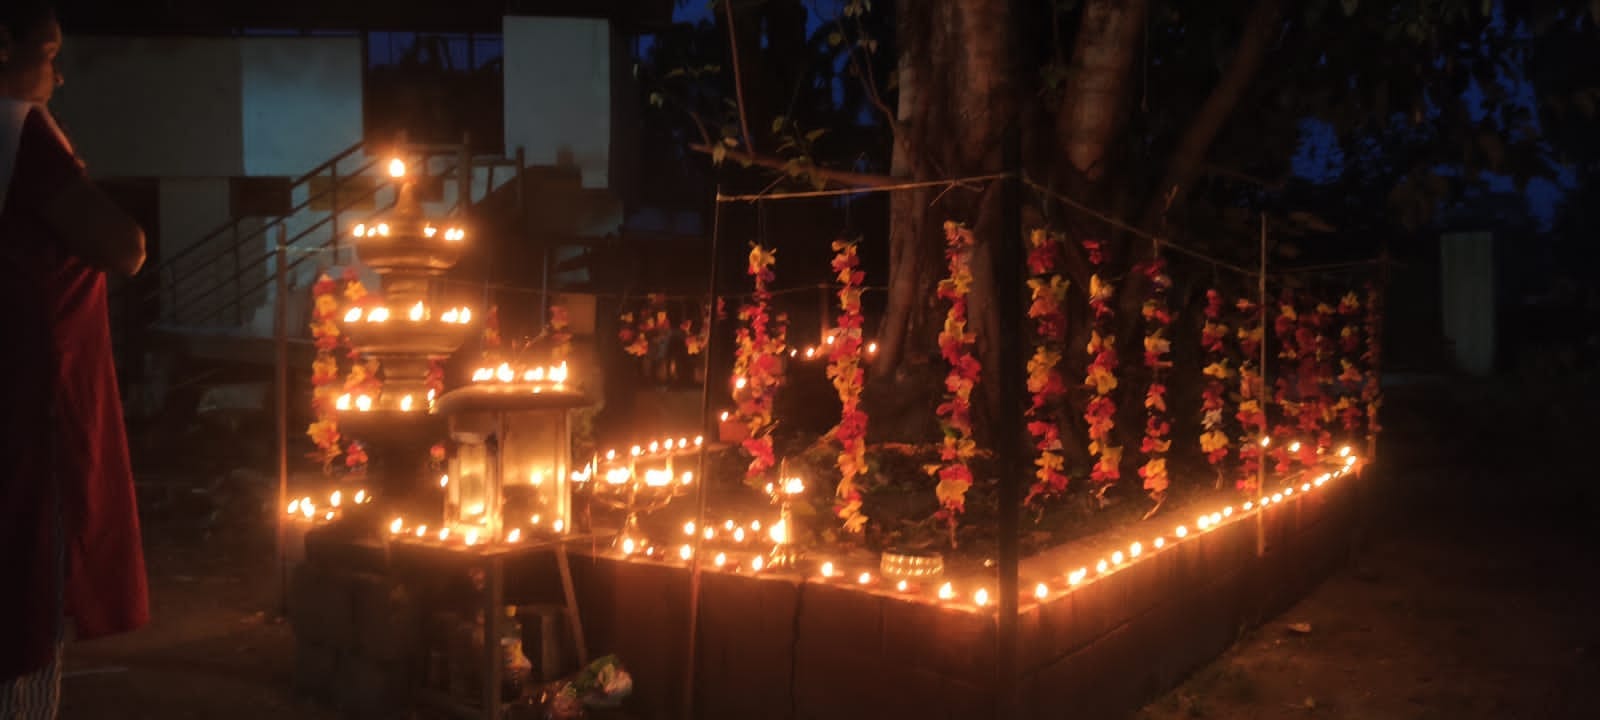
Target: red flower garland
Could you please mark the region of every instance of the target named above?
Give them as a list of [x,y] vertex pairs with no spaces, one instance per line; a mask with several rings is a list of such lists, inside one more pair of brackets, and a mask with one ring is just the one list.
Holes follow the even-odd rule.
[[945,225],[948,275],[938,283],[937,297],[950,303],[944,326],[938,337],[941,354],[950,366],[945,382],[946,400],[936,408],[944,433],[939,463],[924,468],[939,480],[935,491],[942,507],[938,515],[948,523],[951,546],[955,546],[955,531],[958,516],[964,511],[964,500],[973,478],[968,462],[977,454],[971,419],[971,393],[979,379],[981,366],[971,351],[976,336],[967,329],[968,298],[972,281],[970,253],[975,241],[970,229],[948,221]]
[[1027,414],[1027,428],[1039,453],[1036,459],[1035,481],[1030,487],[1024,503],[1031,505],[1065,491],[1070,480],[1063,471],[1065,463],[1059,431],[1059,406],[1066,393],[1066,384],[1058,368],[1062,358],[1062,346],[1066,338],[1066,320],[1063,308],[1068,282],[1057,272],[1062,242],[1061,237],[1036,229],[1030,236],[1027,264],[1031,277],[1028,281],[1032,299],[1027,316],[1034,320],[1037,343],[1027,366],[1027,386],[1032,398]]
[[1336,380],[1337,399],[1332,409],[1344,431],[1352,434],[1358,432],[1362,426],[1363,412],[1357,401],[1363,385],[1364,379],[1357,365],[1360,359],[1362,334],[1361,318],[1362,304],[1355,292],[1348,292],[1342,298],[1337,312],[1342,321],[1339,336],[1339,358],[1340,372]]
[[336,322],[338,309],[337,284],[331,277],[323,273],[313,285],[312,321],[309,326],[317,353],[312,364],[312,381],[313,389],[312,406],[315,419],[308,427],[306,433],[318,450],[312,457],[323,463],[325,471],[330,468],[332,461],[342,453],[335,406],[338,393],[339,371],[338,360],[335,352],[341,343],[341,333]]
[[1225,397],[1225,382],[1231,375],[1225,349],[1225,342],[1229,329],[1223,321],[1223,299],[1221,293],[1211,288],[1206,294],[1207,301],[1201,335],[1202,347],[1209,361],[1203,372],[1206,379],[1202,392],[1202,432],[1199,439],[1202,451],[1211,465],[1220,473],[1229,451],[1230,441],[1224,429]]
[[735,364],[736,383],[734,396],[740,417],[744,420],[749,432],[741,445],[753,456],[746,473],[747,482],[758,482],[776,462],[772,439],[768,431],[772,423],[773,393],[779,381],[780,356],[784,348],[787,322],[781,314],[775,321],[770,316],[770,284],[776,278],[771,268],[775,263],[775,252],[753,243],[746,270],[755,282],[750,302],[741,307],[738,318],[746,324],[737,331],[737,352]]
[[551,341],[550,359],[552,363],[558,364],[568,359],[570,355],[572,338],[567,310],[562,304],[552,304],[548,310],[549,317],[547,331]]
[[1120,478],[1121,446],[1111,446],[1116,406],[1110,395],[1118,383],[1115,373],[1119,362],[1115,349],[1115,336],[1107,334],[1113,313],[1111,302],[1114,287],[1101,279],[1097,271],[1104,260],[1100,240],[1084,240],[1083,244],[1092,270],[1088,295],[1088,301],[1093,315],[1091,337],[1087,347],[1089,356],[1085,384],[1094,392],[1087,404],[1085,415],[1088,426],[1089,454],[1098,459],[1091,471],[1091,480],[1100,485],[1098,492],[1102,494]]
[[1369,283],[1366,321],[1367,349],[1364,359],[1366,377],[1362,392],[1362,400],[1366,407],[1369,440],[1376,438],[1381,431],[1379,416],[1382,403],[1381,381],[1382,295],[1376,285]]
[[865,273],[859,269],[856,243],[837,239],[831,244],[835,254],[831,266],[841,287],[837,292],[840,311],[833,334],[827,376],[832,382],[841,401],[841,417],[834,433],[841,447],[836,461],[841,477],[835,493],[840,503],[834,510],[848,532],[861,532],[868,518],[862,511],[862,493],[854,480],[866,471],[865,442],[868,417],[860,405],[865,376],[861,361],[863,350],[861,296]]
[[[1293,437],[1298,426],[1301,408],[1294,395],[1300,385],[1298,373],[1291,375],[1291,368],[1300,369],[1301,351],[1295,338],[1299,320],[1292,293],[1286,289],[1282,294],[1279,304],[1279,313],[1274,321],[1274,331],[1280,346],[1278,357],[1285,361],[1282,365],[1283,371],[1274,381],[1275,389],[1274,402],[1281,410],[1281,416],[1276,424],[1272,426],[1272,435],[1281,441]],[[1291,442],[1277,442],[1270,447],[1269,452],[1274,461],[1274,471],[1281,474],[1290,471],[1293,456],[1290,450]]]
[[1166,335],[1172,320],[1166,297],[1172,281],[1166,273],[1164,260],[1158,256],[1145,264],[1142,269],[1149,280],[1149,295],[1141,310],[1147,329],[1144,345],[1144,364],[1152,375],[1144,403],[1148,415],[1141,450],[1147,461],[1138,471],[1143,481],[1143,487],[1158,503],[1162,500],[1170,483],[1165,456],[1171,445],[1170,438],[1171,424],[1167,417],[1166,387],[1162,380],[1164,370],[1171,367],[1172,361],[1166,357],[1170,351],[1170,340]]
[[1302,340],[1304,375],[1303,403],[1301,425],[1308,441],[1301,444],[1300,459],[1302,465],[1309,467],[1317,463],[1319,455],[1332,445],[1331,434],[1328,429],[1333,419],[1333,406],[1329,394],[1335,379],[1333,370],[1334,344],[1329,334],[1334,322],[1335,309],[1326,303],[1318,302],[1313,312],[1302,317],[1303,329],[1309,329],[1309,333],[1301,333]]
[[1239,479],[1236,484],[1238,489],[1249,494],[1259,492],[1258,477],[1262,466],[1264,449],[1261,443],[1267,436],[1267,419],[1264,406],[1265,390],[1262,380],[1259,356],[1264,338],[1264,309],[1249,300],[1241,299],[1236,305],[1242,316],[1236,335],[1240,351],[1239,386],[1240,397],[1236,417],[1241,426]]
[[500,325],[498,318],[498,308],[495,304],[487,310],[481,337],[483,347],[486,352],[499,349],[501,345]]

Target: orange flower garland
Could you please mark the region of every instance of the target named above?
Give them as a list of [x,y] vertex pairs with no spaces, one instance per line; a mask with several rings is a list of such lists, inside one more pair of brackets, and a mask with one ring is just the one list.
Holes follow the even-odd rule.
[[968,463],[976,454],[971,417],[971,393],[979,378],[981,365],[971,351],[976,336],[967,328],[968,297],[972,281],[970,253],[975,241],[971,230],[952,222],[945,222],[948,276],[938,283],[937,297],[950,303],[944,326],[938,337],[941,354],[950,367],[945,382],[946,400],[936,408],[944,434],[939,463],[924,468],[937,478],[936,494],[941,506],[939,517],[947,522],[953,548],[958,517],[965,509],[965,496],[974,479]]
[[737,331],[737,351],[735,365],[736,382],[734,395],[738,410],[749,431],[741,446],[753,456],[746,473],[747,481],[757,482],[777,463],[769,430],[772,423],[773,394],[779,381],[780,356],[784,349],[786,331],[784,319],[781,315],[774,321],[770,315],[770,284],[775,278],[772,267],[775,263],[775,252],[753,243],[746,270],[753,277],[755,288],[750,301],[741,307],[738,318],[746,325]]
[[1348,292],[1343,297],[1337,310],[1342,322],[1339,335],[1339,358],[1340,372],[1336,380],[1338,398],[1332,409],[1344,431],[1350,434],[1358,433],[1362,426],[1363,414],[1358,399],[1365,380],[1356,363],[1360,361],[1362,340],[1362,304],[1355,292]]
[[[1274,402],[1281,410],[1281,416],[1272,429],[1272,435],[1280,439],[1293,438],[1299,425],[1301,407],[1295,394],[1299,387],[1299,375],[1301,352],[1296,339],[1296,331],[1299,320],[1292,293],[1285,289],[1279,302],[1279,313],[1274,320],[1274,331],[1280,347],[1278,358],[1285,361],[1282,365],[1283,370],[1275,380]],[[1281,474],[1289,471],[1293,457],[1289,449],[1291,443],[1279,442],[1269,447],[1269,453],[1274,462],[1274,471]]]
[[862,511],[862,495],[854,480],[866,471],[865,442],[868,416],[860,406],[865,374],[861,362],[863,346],[862,333],[861,287],[866,275],[860,269],[856,243],[837,239],[831,244],[835,254],[831,266],[841,287],[837,293],[840,311],[834,333],[827,374],[838,393],[841,404],[841,417],[834,434],[842,447],[836,461],[842,477],[836,489],[836,496],[840,502],[835,512],[848,532],[861,532],[868,519]]
[[1169,482],[1165,456],[1170,449],[1171,424],[1167,418],[1166,387],[1162,380],[1164,371],[1173,364],[1167,356],[1170,351],[1170,340],[1165,336],[1172,320],[1166,297],[1172,281],[1165,271],[1165,261],[1158,256],[1144,265],[1143,270],[1149,280],[1149,296],[1142,307],[1142,314],[1148,329],[1144,342],[1144,365],[1152,372],[1144,404],[1147,412],[1147,421],[1141,449],[1147,460],[1139,470],[1144,489],[1159,503],[1164,498]]
[[1264,449],[1260,443],[1267,435],[1267,419],[1264,406],[1265,390],[1261,374],[1259,356],[1264,338],[1264,309],[1249,300],[1241,299],[1236,305],[1243,316],[1236,334],[1241,357],[1239,372],[1239,401],[1236,417],[1241,426],[1239,479],[1236,484],[1238,489],[1247,493],[1258,492],[1258,477],[1263,461]]
[[1085,417],[1088,424],[1089,454],[1098,459],[1091,471],[1091,479],[1100,486],[1098,493],[1102,494],[1120,478],[1121,446],[1111,446],[1111,433],[1115,424],[1116,404],[1110,396],[1118,384],[1115,372],[1119,362],[1115,349],[1115,336],[1106,334],[1113,312],[1111,305],[1113,289],[1097,272],[1104,260],[1100,240],[1084,240],[1083,244],[1092,270],[1088,300],[1093,315],[1091,335],[1087,348],[1089,356],[1085,384],[1093,393],[1087,404]]
[[1302,330],[1296,336],[1302,348],[1302,399],[1301,427],[1307,442],[1302,442],[1299,455],[1301,464],[1308,467],[1317,463],[1319,454],[1330,448],[1332,440],[1328,427],[1333,419],[1333,405],[1328,396],[1335,379],[1333,371],[1333,343],[1328,333],[1334,321],[1335,308],[1319,301],[1312,312],[1302,315]]
[[1230,441],[1224,429],[1225,406],[1225,381],[1233,374],[1228,365],[1225,343],[1229,328],[1222,320],[1223,300],[1221,293],[1211,288],[1206,294],[1206,305],[1201,333],[1202,347],[1209,362],[1202,372],[1206,379],[1202,392],[1202,432],[1199,439],[1202,451],[1213,468],[1217,470],[1220,478],[1221,466],[1229,453]]
[[1034,352],[1027,365],[1027,389],[1033,397],[1027,413],[1027,430],[1033,438],[1039,454],[1035,461],[1035,481],[1030,487],[1024,503],[1031,505],[1064,492],[1070,479],[1063,471],[1065,464],[1059,430],[1059,406],[1066,392],[1066,383],[1059,370],[1066,333],[1066,319],[1062,308],[1069,283],[1057,272],[1062,242],[1060,237],[1036,229],[1030,236],[1027,264],[1031,278],[1027,281],[1032,297],[1027,314],[1035,323],[1037,342]]
[[336,321],[339,302],[337,282],[323,273],[313,286],[312,321],[309,326],[316,352],[312,365],[312,381],[313,389],[312,406],[315,419],[308,427],[306,433],[318,450],[311,457],[323,463],[325,471],[331,467],[331,462],[342,453],[335,406],[338,393],[339,369],[336,351],[341,341],[341,334]]
[[559,363],[568,359],[570,355],[572,338],[567,311],[563,305],[553,304],[548,309],[549,316],[547,329],[551,342],[550,358],[552,363]]
[[497,350],[501,345],[500,325],[498,318],[498,308],[496,304],[487,310],[481,337],[483,347],[485,351]]
[[1365,366],[1365,381],[1362,392],[1362,400],[1365,405],[1369,439],[1375,438],[1381,430],[1379,415],[1382,403],[1381,379],[1382,299],[1379,288],[1369,283],[1366,322],[1367,350],[1363,358]]

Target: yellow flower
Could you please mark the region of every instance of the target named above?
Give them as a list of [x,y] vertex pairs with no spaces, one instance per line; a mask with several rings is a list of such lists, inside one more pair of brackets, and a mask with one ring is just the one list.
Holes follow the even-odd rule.
[[1218,431],[1210,431],[1202,434],[1200,438],[1201,450],[1206,453],[1209,453],[1229,447],[1230,442],[1226,434]]
[[1098,395],[1107,395],[1118,386],[1117,378],[1111,372],[1100,366],[1094,365],[1089,368],[1089,373],[1086,379],[1086,384],[1095,388]]
[[362,283],[358,281],[350,281],[347,285],[344,291],[345,298],[351,302],[357,302],[367,296],[368,292]]
[[1213,377],[1220,380],[1224,380],[1231,376],[1231,372],[1225,362],[1216,362],[1209,365],[1203,370],[1203,374],[1209,377]]
[[1113,286],[1109,283],[1103,282],[1097,274],[1090,277],[1090,286],[1088,295],[1091,300],[1102,300],[1109,299],[1113,293]]

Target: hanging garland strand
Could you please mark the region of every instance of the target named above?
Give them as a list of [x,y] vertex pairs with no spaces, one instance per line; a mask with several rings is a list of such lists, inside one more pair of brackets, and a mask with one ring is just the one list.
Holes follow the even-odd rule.
[[566,308],[559,304],[552,304],[548,310],[549,315],[547,330],[551,343],[550,357],[552,363],[558,364],[570,358],[572,335],[570,329],[569,318]]
[[[1381,430],[1379,417],[1382,404],[1381,377],[1382,328],[1383,316],[1382,297],[1381,292],[1375,284],[1369,284],[1366,321],[1367,349],[1364,359],[1366,377],[1362,392],[1362,400],[1365,405],[1369,443],[1374,442]],[[1372,454],[1376,447],[1368,447],[1368,457]]]
[[1089,455],[1098,459],[1091,471],[1091,480],[1098,485],[1096,492],[1100,498],[1120,478],[1121,446],[1111,446],[1111,434],[1115,424],[1116,404],[1110,396],[1119,383],[1115,374],[1118,364],[1114,335],[1105,334],[1110,327],[1113,311],[1111,305],[1113,286],[1101,279],[1098,270],[1104,261],[1101,242],[1097,240],[1084,240],[1083,244],[1092,270],[1088,299],[1092,314],[1092,328],[1087,350],[1089,357],[1085,384],[1093,393],[1087,404],[1085,415],[1088,427]]
[[1239,477],[1235,487],[1249,496],[1259,492],[1258,480],[1264,458],[1264,449],[1261,443],[1267,436],[1267,419],[1263,402],[1265,391],[1258,359],[1264,339],[1264,309],[1248,299],[1240,299],[1236,306],[1242,315],[1236,335],[1241,358],[1239,370],[1239,401],[1236,417],[1240,424],[1239,456],[1240,460]]
[[1358,364],[1361,360],[1363,333],[1362,303],[1358,295],[1352,291],[1346,293],[1341,300],[1338,311],[1341,322],[1339,337],[1339,360],[1340,370],[1336,384],[1338,397],[1333,410],[1346,437],[1352,440],[1362,428],[1363,412],[1358,400],[1363,389],[1364,379]]
[[927,465],[924,470],[938,478],[936,493],[941,506],[938,516],[948,524],[951,546],[956,547],[956,528],[972,478],[969,462],[976,454],[976,444],[972,437],[971,410],[971,393],[979,378],[981,366],[971,350],[976,336],[967,328],[967,309],[971,283],[970,252],[974,242],[972,231],[958,224],[949,221],[945,225],[947,243],[946,254],[949,275],[938,284],[937,297],[950,303],[944,326],[938,337],[941,354],[950,367],[945,383],[946,400],[936,408],[944,434],[939,464]]
[[[1279,301],[1279,312],[1274,321],[1274,332],[1280,346],[1278,357],[1282,361],[1282,371],[1275,380],[1274,404],[1281,409],[1281,413],[1270,434],[1278,438],[1285,439],[1294,437],[1300,416],[1300,404],[1294,394],[1297,388],[1301,354],[1295,337],[1298,319],[1292,292],[1285,289]],[[1291,467],[1293,442],[1278,442],[1269,447],[1269,453],[1274,462],[1274,471],[1280,474],[1287,473]]]
[[746,471],[747,482],[758,483],[776,463],[773,441],[770,434],[773,410],[773,393],[779,382],[780,356],[784,349],[786,330],[785,317],[779,316],[775,321],[770,314],[770,284],[776,279],[771,267],[775,264],[775,251],[752,243],[746,271],[753,279],[755,289],[749,302],[740,307],[739,318],[744,324],[737,332],[737,354],[735,364],[735,399],[739,412],[749,431],[741,446],[753,457]]
[[1335,321],[1336,308],[1324,302],[1317,302],[1311,317],[1307,366],[1309,370],[1307,386],[1303,394],[1307,399],[1302,420],[1309,441],[1302,444],[1300,455],[1301,464],[1307,468],[1315,465],[1332,444],[1330,427],[1334,419],[1332,402],[1330,396],[1335,379],[1334,368],[1334,344],[1330,333]]
[[316,351],[312,366],[312,406],[315,419],[308,427],[306,433],[318,450],[310,456],[323,464],[325,473],[331,470],[333,460],[342,454],[335,406],[339,384],[339,367],[336,352],[341,342],[341,334],[335,319],[338,311],[337,282],[323,273],[313,285],[312,320],[309,327]]
[[863,348],[862,329],[861,287],[866,275],[859,268],[856,242],[837,240],[831,244],[835,254],[831,264],[841,288],[837,293],[840,311],[833,331],[827,376],[832,381],[841,402],[841,418],[834,432],[841,448],[836,460],[841,477],[835,493],[839,503],[835,510],[848,532],[860,533],[868,519],[862,511],[862,495],[855,479],[866,471],[865,442],[868,416],[860,406],[865,374],[861,362]]
[[1063,308],[1068,283],[1058,271],[1063,241],[1061,237],[1041,230],[1031,232],[1026,261],[1031,278],[1027,282],[1032,295],[1027,317],[1035,321],[1036,347],[1027,365],[1027,387],[1032,400],[1027,411],[1027,429],[1034,441],[1037,451],[1035,479],[1025,498],[1025,504],[1034,506],[1065,491],[1070,480],[1065,473],[1060,434],[1060,407],[1066,392],[1066,383],[1059,370],[1066,334],[1066,320]]
[[1224,344],[1230,330],[1223,320],[1224,301],[1221,293],[1214,288],[1206,291],[1206,304],[1203,314],[1204,320],[1201,331],[1202,348],[1207,358],[1207,364],[1203,371],[1205,382],[1202,391],[1202,432],[1199,439],[1202,452],[1217,474],[1217,486],[1221,487],[1223,467],[1229,452],[1230,440],[1224,429],[1226,403],[1225,394],[1225,382],[1232,376]]
[[1148,279],[1149,294],[1141,310],[1147,330],[1144,340],[1144,365],[1151,373],[1144,404],[1148,415],[1141,450],[1147,461],[1138,471],[1143,481],[1143,487],[1159,507],[1170,483],[1165,458],[1171,447],[1170,435],[1171,426],[1167,413],[1166,395],[1167,389],[1163,381],[1165,371],[1173,365],[1168,356],[1170,352],[1170,339],[1166,336],[1172,321],[1166,298],[1172,281],[1165,271],[1165,261],[1158,255],[1141,268]]

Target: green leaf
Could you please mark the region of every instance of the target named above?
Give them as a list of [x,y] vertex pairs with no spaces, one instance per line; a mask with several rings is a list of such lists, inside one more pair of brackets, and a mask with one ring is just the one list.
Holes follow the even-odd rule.
[[828,131],[826,128],[819,128],[807,132],[804,137],[809,142],[814,142]]

